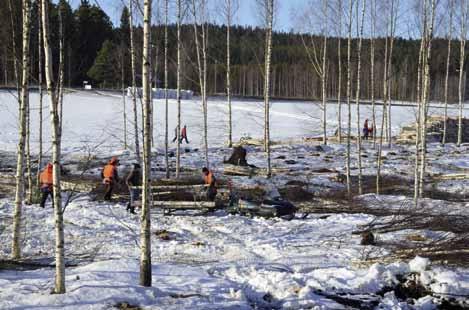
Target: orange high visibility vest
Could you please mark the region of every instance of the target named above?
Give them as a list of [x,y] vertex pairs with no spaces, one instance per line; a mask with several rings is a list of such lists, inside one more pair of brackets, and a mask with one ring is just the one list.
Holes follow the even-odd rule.
[[214,179],[213,175],[211,171],[208,171],[210,172],[206,175],[204,175],[204,181],[206,185],[211,185],[213,183]]
[[43,170],[40,175],[40,181],[43,186],[49,186],[53,184],[53,175],[52,170],[50,170],[47,168]]
[[105,179],[113,179],[115,175],[116,168],[115,165],[107,164],[104,168],[103,175]]

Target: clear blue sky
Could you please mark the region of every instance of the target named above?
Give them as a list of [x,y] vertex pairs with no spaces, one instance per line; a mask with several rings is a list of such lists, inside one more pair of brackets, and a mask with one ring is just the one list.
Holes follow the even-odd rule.
[[[278,0],[277,5],[278,5],[277,16],[276,29],[281,30],[290,30],[294,25],[292,22],[292,11],[302,7],[308,0]],[[254,0],[239,0],[240,6],[237,16],[237,23],[243,25],[259,25],[260,21],[256,13],[257,12]],[[92,4],[99,4],[106,12],[110,17],[114,24],[118,24],[124,1],[126,4],[129,0],[88,0]],[[70,4],[74,7],[78,6],[81,0],[69,0]],[[210,0],[208,1],[215,5],[222,0]],[[212,18],[217,20],[222,18],[212,14]]]

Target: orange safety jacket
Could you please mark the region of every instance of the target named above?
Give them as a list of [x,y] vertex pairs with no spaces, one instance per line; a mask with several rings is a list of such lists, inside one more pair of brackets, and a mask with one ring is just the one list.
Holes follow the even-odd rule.
[[42,189],[43,188],[47,187],[51,187],[53,184],[53,172],[52,167],[53,166],[49,165],[41,172],[40,177],[40,181]]
[[103,182],[106,183],[111,183],[115,177],[116,173],[116,169],[117,170],[115,165],[109,163],[104,167],[103,174],[103,178],[104,178]]
[[204,181],[206,185],[211,185],[215,186],[215,179],[211,171],[209,171],[209,172],[206,176],[204,173]]

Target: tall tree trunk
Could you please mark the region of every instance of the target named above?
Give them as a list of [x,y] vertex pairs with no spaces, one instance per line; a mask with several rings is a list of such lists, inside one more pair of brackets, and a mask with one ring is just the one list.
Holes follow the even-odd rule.
[[[169,5],[169,0],[165,0],[164,6],[165,8],[165,15],[164,38],[164,77],[165,99],[165,158],[166,178],[168,179],[170,178],[169,155],[168,156],[169,150],[169,129],[168,125],[169,119],[168,80],[168,27]],[[178,88],[179,86],[179,57],[178,59]],[[178,89],[178,105],[179,103],[179,87]],[[179,48],[178,51],[179,54]]]
[[[358,63],[357,66],[357,75],[356,98],[356,102],[357,124],[357,156],[359,172],[358,177],[358,189],[360,196],[363,192],[362,185],[362,162],[361,158],[362,148],[361,132],[360,111],[360,95],[361,61],[362,39],[363,35],[364,21],[366,4],[366,0],[362,0],[362,7],[361,22],[359,34],[359,44],[357,54]],[[358,8],[358,1],[357,3],[357,10]]]
[[339,29],[337,46],[338,66],[338,85],[337,92],[338,114],[338,136],[339,144],[343,143],[342,142],[342,115],[341,106],[342,102],[341,98],[342,76],[342,65],[341,52],[342,30],[342,16],[343,12],[342,5],[342,0],[338,0],[338,20],[339,18],[338,25]]
[[387,117],[387,103],[388,97],[387,93],[388,89],[388,68],[389,46],[389,39],[388,35],[385,39],[385,50],[383,80],[383,100],[382,115],[381,126],[377,157],[377,163],[376,186],[376,194],[380,194],[380,180],[381,176],[382,156],[383,141],[386,130],[387,133],[387,127],[385,124]]
[[133,0],[129,0],[129,19],[130,35],[131,57],[132,84],[132,98],[134,117],[134,128],[135,150],[135,154],[138,162],[141,163],[140,151],[139,138],[138,119],[137,100],[136,72],[136,63],[135,40],[134,36],[133,13]]
[[349,14],[348,33],[347,56],[347,107],[348,111],[347,120],[347,138],[346,161],[346,174],[347,190],[348,198],[350,199],[352,194],[351,189],[351,127],[351,99],[352,95],[351,90],[351,54],[352,32],[352,24],[353,4],[353,0],[349,0]]
[[121,46],[122,49],[121,54],[121,80],[122,94],[123,112],[123,116],[124,136],[124,149],[128,149],[127,136],[127,114],[126,101],[125,80],[125,58],[124,51],[125,47]]
[[151,138],[152,134],[151,129],[152,110],[151,97],[151,78],[150,57],[151,35],[151,0],[144,0],[144,7],[143,32],[143,64],[142,69],[143,103],[144,107],[143,111],[144,121],[143,159],[143,176],[142,205],[140,242],[141,246],[140,267],[140,285],[150,287],[152,283],[151,248],[151,223],[150,219],[151,197]]
[[266,11],[267,22],[266,45],[265,69],[264,82],[264,98],[265,120],[264,145],[267,157],[267,177],[270,178],[271,176],[271,162],[270,139],[270,84],[271,66],[272,44],[272,30],[273,26],[274,4],[274,0],[267,0]]
[[58,99],[54,85],[52,62],[52,52],[50,44],[49,21],[49,0],[41,0],[42,11],[43,41],[44,45],[45,67],[47,90],[50,100],[50,114],[52,133],[52,150],[53,172],[53,194],[55,225],[56,242],[55,257],[56,263],[55,293],[60,294],[65,293],[65,271],[64,248],[64,240],[63,211],[61,202],[60,183],[61,136],[58,109]]
[[448,114],[448,91],[449,73],[451,54],[452,31],[453,12],[454,0],[449,0],[449,8],[450,12],[449,19],[448,42],[448,46],[446,66],[445,82],[444,91],[444,118],[442,144],[444,146],[446,142]]
[[180,141],[181,121],[181,52],[182,44],[181,40],[182,40],[181,34],[182,12],[182,5],[181,0],[177,0],[177,122],[176,135],[177,139],[176,144],[177,145],[176,150],[176,178],[179,178],[180,174],[180,159],[181,155],[180,146],[179,139]]
[[43,76],[42,67],[43,69],[42,58],[43,49],[42,40],[42,26],[41,22],[42,10],[40,3],[38,6],[38,17],[39,15],[38,22],[38,77],[39,99],[39,114],[38,118],[39,124],[39,148],[37,168],[37,186],[39,189],[40,183],[40,173],[42,168],[43,146],[43,84]]
[[231,18],[231,0],[227,0],[227,30],[226,46],[227,50],[226,55],[226,67],[227,65],[226,74],[226,87],[228,107],[228,145],[231,149],[232,145],[232,113],[231,90],[231,73],[230,44],[230,40]]
[[391,86],[392,80],[391,76],[392,70],[392,62],[393,52],[394,40],[395,30],[396,18],[394,4],[395,6],[395,1],[391,0],[391,15],[390,19],[391,19],[390,23],[391,28],[390,29],[390,43],[388,60],[389,62],[388,67],[387,78],[388,96],[387,107],[388,111],[386,121],[387,119],[387,127],[388,147],[391,148],[392,144],[392,118],[391,120],[392,114],[392,99]]
[[57,97],[58,95],[59,109],[59,130],[62,135],[62,131],[63,132],[62,128],[63,122],[63,105],[64,73],[64,33],[62,13],[62,8],[60,4],[58,9],[59,25],[59,74],[59,79],[58,92]]
[[[422,126],[422,134],[421,138],[422,144],[421,163],[419,192],[422,196],[424,188],[424,178],[426,170],[426,155],[427,151],[426,146],[427,121],[428,115],[428,106],[430,86],[430,72],[431,50],[432,44],[434,23],[435,17],[435,0],[431,0],[431,18],[430,25],[424,25],[428,29],[426,37],[425,55],[424,76],[423,86],[422,93],[422,112],[423,114],[421,118]],[[430,0],[426,0],[425,3],[428,1],[430,2]]]
[[[206,87],[207,73],[207,34],[208,26],[205,20],[202,24],[201,29],[201,37],[202,43],[200,43],[198,29],[198,21],[196,1],[192,0],[192,10],[194,21],[193,26],[197,59],[197,63],[199,82],[199,87],[202,99],[203,114],[204,124],[204,142],[205,164],[207,168],[209,167],[208,148],[208,138],[207,101]],[[202,0],[202,4],[199,6],[201,11],[203,12],[200,14],[205,16],[206,12],[205,0]]]
[[23,13],[22,11],[23,21],[22,50],[22,73],[19,122],[20,124],[20,134],[19,138],[17,160],[16,183],[15,208],[13,219],[12,255],[14,259],[19,259],[21,256],[21,244],[20,246],[21,228],[22,206],[24,198],[24,160],[25,152],[26,124],[27,112],[29,104],[29,92],[28,88],[29,76],[29,64],[30,58],[29,51],[30,29],[30,15],[31,5],[30,0],[23,0]]
[[466,38],[466,26],[467,23],[468,7],[464,4],[468,1],[461,1],[461,24],[460,29],[461,27],[460,38],[460,52],[459,75],[458,93],[459,103],[458,130],[457,147],[459,147],[462,142],[462,125],[464,98],[465,89],[465,85],[463,85],[464,77],[465,50]]
[[326,95],[327,73],[326,69],[327,61],[327,31],[328,31],[327,27],[328,21],[327,0],[323,0],[323,12],[325,23],[324,21],[325,28],[323,34],[323,46],[322,59],[321,78],[322,98],[323,116],[322,114],[323,144],[327,146],[327,104],[326,100],[327,94]]
[[14,71],[15,81],[17,90],[18,100],[19,103],[20,99],[20,75],[19,71],[20,69],[18,57],[17,55],[19,55],[16,42],[16,24],[14,20],[15,15],[17,14],[13,10],[12,0],[8,0],[8,4],[10,13],[11,35],[12,39],[13,57]]
[[[423,32],[422,36],[419,53],[418,67],[417,90],[417,103],[418,107],[416,127],[416,134],[415,149],[416,147],[414,174],[414,204],[416,208],[418,205],[418,199],[420,196],[419,190],[420,186],[419,182],[420,168],[421,137],[421,119],[422,113],[421,90],[421,79],[423,68],[423,55],[424,51],[425,39],[426,34]],[[423,25],[427,24],[426,23],[426,9],[424,12],[424,20]]]
[[374,82],[375,76],[375,45],[376,23],[376,0],[371,0],[371,22],[370,55],[370,82],[371,94],[372,116],[373,142],[373,149],[375,149],[376,145],[377,128],[376,123],[376,118],[375,95],[375,80]]

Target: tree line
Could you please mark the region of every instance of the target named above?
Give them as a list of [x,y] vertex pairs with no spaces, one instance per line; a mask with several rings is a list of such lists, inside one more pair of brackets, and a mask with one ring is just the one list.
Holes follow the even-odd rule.
[[[96,87],[117,89],[122,87],[121,72],[124,71],[124,86],[131,86],[131,71],[128,8],[124,7],[118,27],[113,27],[110,18],[100,7],[85,0],[73,11],[66,0],[61,0],[56,4],[49,3],[51,29],[58,29],[59,7],[62,12],[64,38],[64,84],[69,87],[80,87],[84,81],[89,81]],[[270,88],[271,96],[276,98],[321,99],[321,77],[314,69],[305,46],[321,46],[326,36],[327,51],[341,49],[340,60],[335,53],[328,53],[325,60],[326,98],[337,98],[339,88],[342,95],[346,93],[346,84],[338,85],[339,73],[344,81],[347,73],[337,67],[347,64],[347,37],[329,36],[274,31],[272,35],[271,83]],[[234,96],[262,97],[265,88],[263,73],[265,28],[233,25],[230,32],[231,92]],[[408,39],[396,37],[391,61],[393,68],[390,78],[392,98],[398,100],[417,101],[417,79],[420,39]],[[0,2],[0,39],[4,44],[0,51],[0,85],[15,85],[17,81],[14,71],[15,55],[19,55],[18,48],[21,44],[21,7],[19,1],[12,1],[12,15],[7,1]],[[226,25],[207,23],[207,81],[206,89],[208,94],[223,94],[226,90]],[[363,55],[370,55],[371,48],[375,48],[374,84],[371,77],[372,66],[370,57],[362,57],[361,64],[362,77],[359,98],[371,98],[371,88],[375,85],[374,94],[375,98],[383,98],[383,89],[377,86],[383,84],[384,60],[386,37],[377,37],[373,39],[363,37],[361,50]],[[186,23],[181,25],[182,57],[182,88],[198,91],[199,83],[197,64],[197,50],[192,47],[196,45],[192,24]],[[448,51],[446,38],[434,38],[430,68],[430,100],[443,100],[445,88],[445,77]],[[153,42],[150,50],[153,66],[153,86],[164,87],[164,53],[165,25],[155,22],[150,30]],[[167,28],[168,34],[168,88],[176,88],[177,24],[169,24]],[[449,58],[449,102],[458,101],[459,49],[452,49]],[[134,30],[137,60],[137,84],[141,83],[142,74],[141,63],[143,28],[137,23]],[[57,32],[51,32],[51,43],[54,68],[58,68],[59,58],[59,40]],[[38,34],[38,23],[33,22],[31,26],[31,41],[36,43]],[[37,21],[38,9],[35,1],[31,8],[31,21]],[[357,61],[354,53],[351,64],[351,74],[356,77]],[[31,62],[37,64],[38,48],[31,48]],[[360,39],[356,37],[351,40],[351,50],[357,50]],[[38,66],[31,66],[31,76],[38,77]],[[356,78],[352,82],[352,89],[356,88]],[[31,80],[32,84],[37,84],[37,78]],[[15,41],[11,36],[15,32]]]

